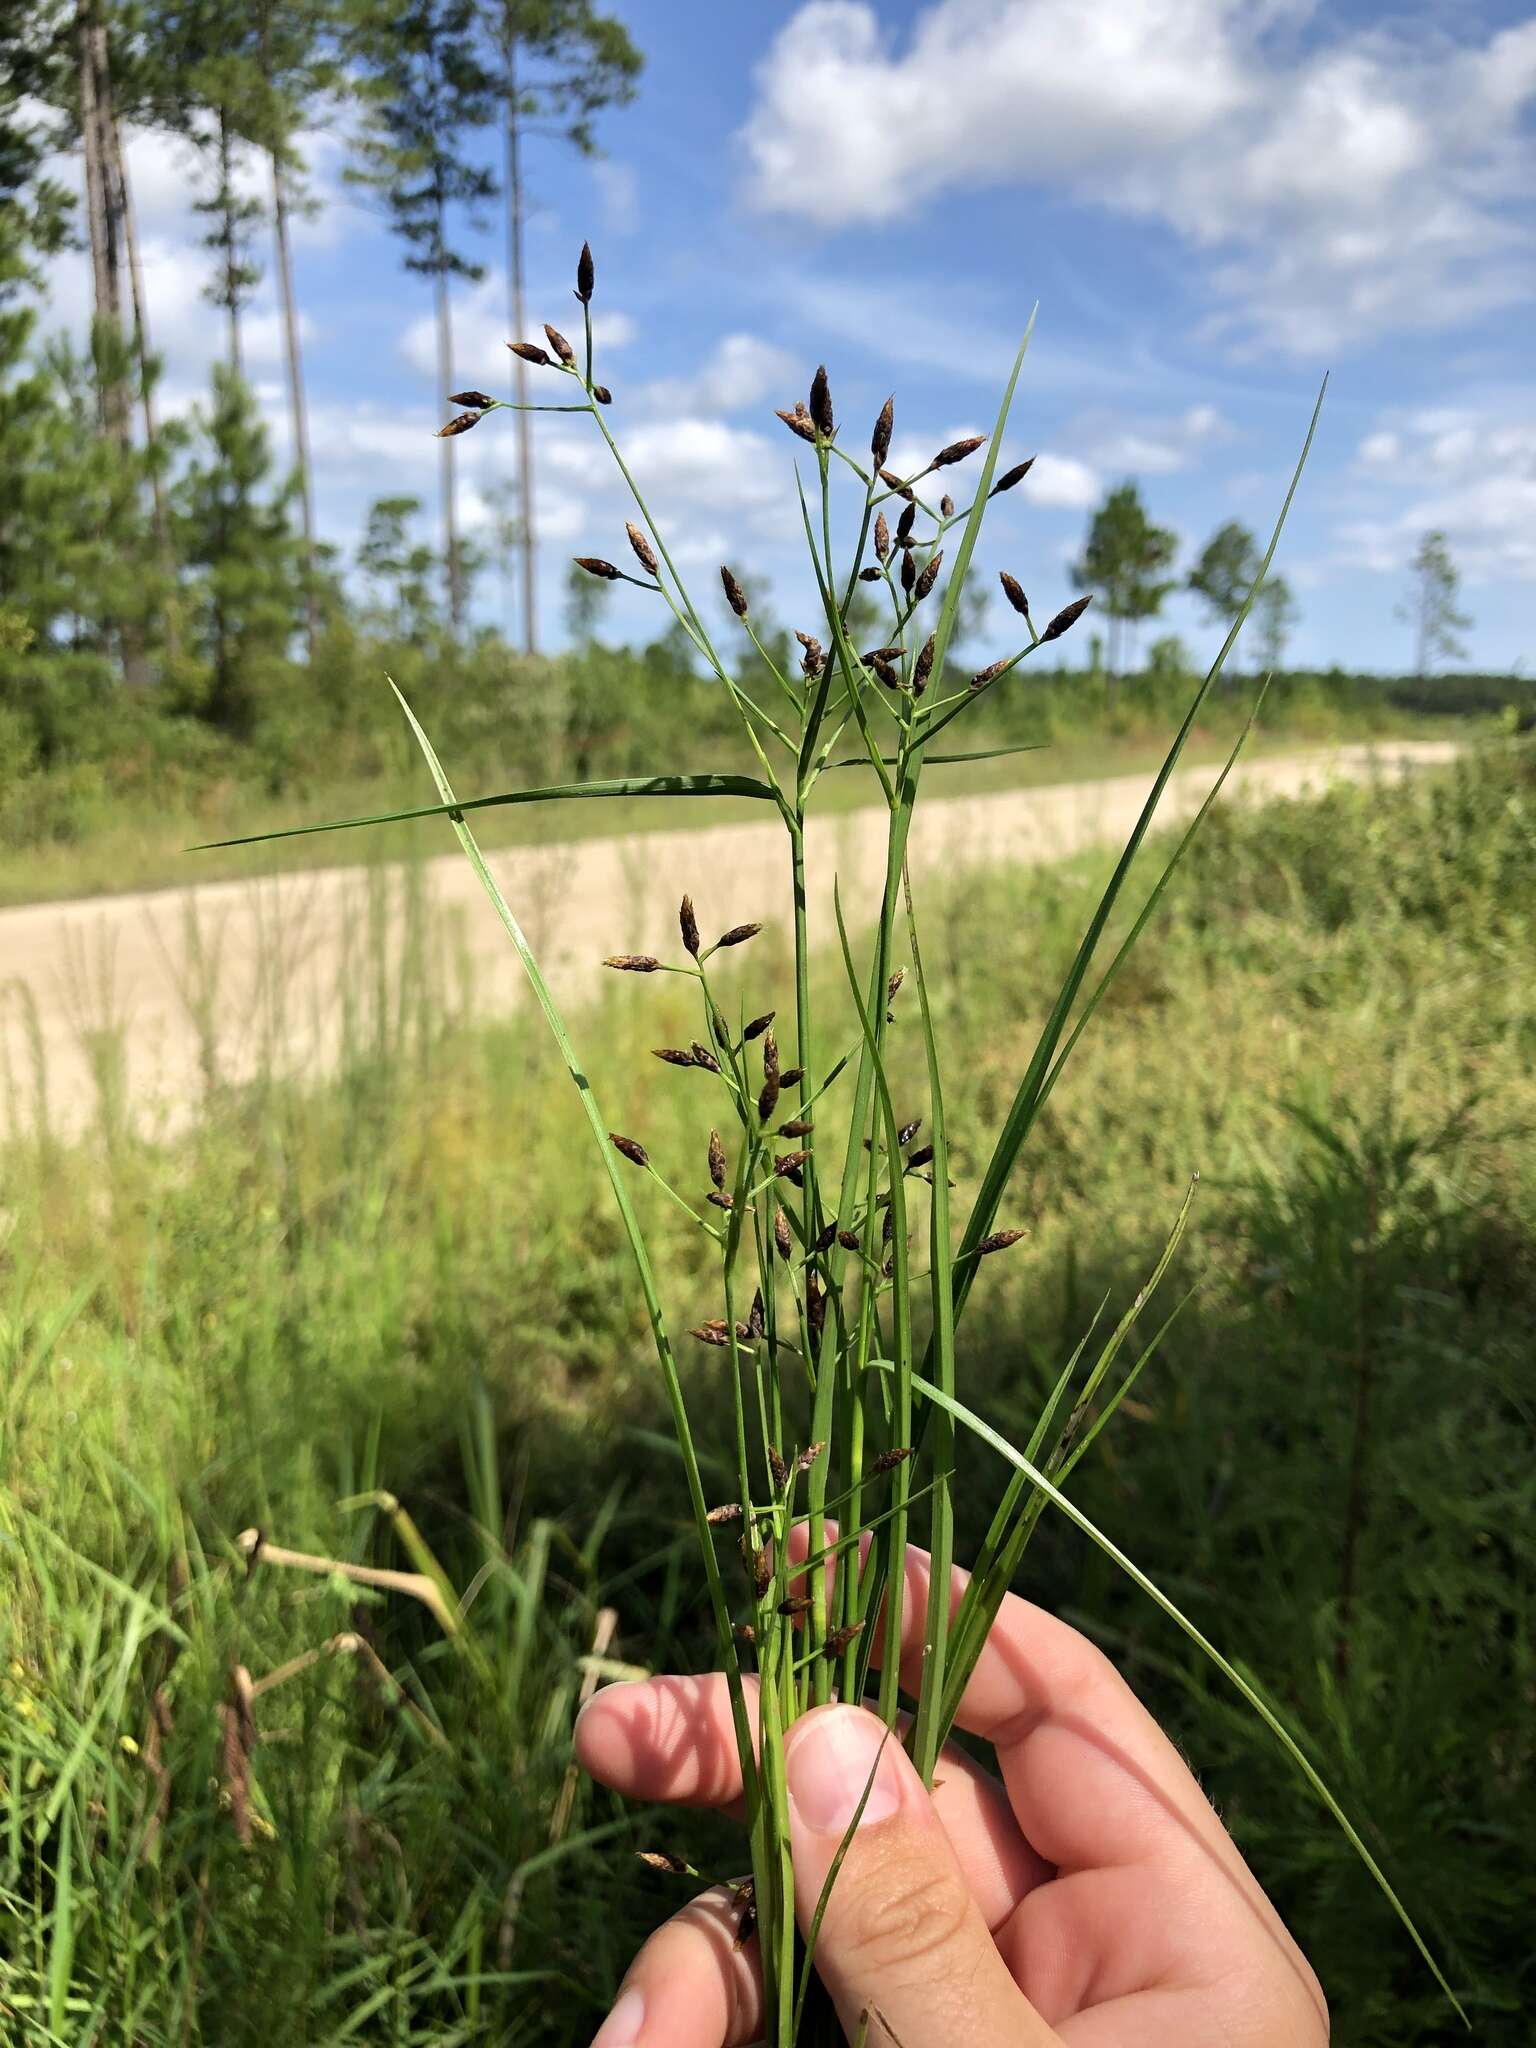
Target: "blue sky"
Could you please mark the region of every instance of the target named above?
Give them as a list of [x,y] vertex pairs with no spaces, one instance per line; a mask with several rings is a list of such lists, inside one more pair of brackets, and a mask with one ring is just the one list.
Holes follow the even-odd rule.
[[[1190,555],[1225,518],[1268,530],[1325,369],[1332,375],[1321,431],[1280,558],[1302,606],[1291,658],[1385,670],[1406,664],[1410,635],[1394,616],[1417,535],[1443,526],[1464,572],[1471,666],[1536,666],[1536,13],[1506,0],[1399,7],[1283,0],[960,0],[818,0],[775,8],[706,0],[630,0],[621,11],[649,60],[636,102],[602,121],[603,160],[586,164],[551,143],[530,149],[529,318],[574,328],[571,268],[584,235],[598,260],[599,374],[617,394],[612,419],[690,574],[715,606],[721,559],[771,585],[773,609],[791,624],[812,609],[797,552],[792,440],[774,418],[826,360],[844,433],[860,448],[887,392],[896,392],[898,460],[990,424],[1015,341],[1037,300],[1040,314],[1005,453],[1039,456],[1029,483],[1002,503],[983,566],[1013,568],[1043,614],[1071,594],[1067,568],[1102,489],[1131,475]],[[382,221],[341,182],[345,140],[335,124],[308,138],[317,208],[297,246],[322,531],[350,547],[373,496],[417,492],[434,531],[439,400],[426,287],[405,273]],[[167,405],[194,404],[222,340],[221,317],[199,297],[206,275],[190,160],[168,142],[141,136],[131,150],[155,344],[165,353]],[[623,556],[623,496],[588,421],[538,421],[541,625],[548,643],[562,637],[566,567],[573,552]],[[500,226],[470,240],[488,277],[456,292],[456,387],[504,390],[508,363]],[[459,441],[466,525],[481,528],[515,458],[513,421],[501,415]],[[264,286],[247,321],[248,365],[281,451],[287,435],[275,305]],[[654,615],[640,593],[625,593],[603,626],[613,636],[649,637]],[[84,265],[69,258],[54,282],[57,318],[77,324],[85,303]],[[1188,599],[1170,601],[1167,624],[1203,652],[1215,639]],[[500,617],[504,595],[492,573],[481,604]]]

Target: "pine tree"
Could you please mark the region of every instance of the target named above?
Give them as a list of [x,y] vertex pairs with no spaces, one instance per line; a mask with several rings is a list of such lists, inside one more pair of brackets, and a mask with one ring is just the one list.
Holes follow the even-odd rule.
[[198,418],[200,441],[176,488],[175,513],[181,556],[190,574],[189,609],[191,630],[207,674],[195,708],[210,722],[237,736],[250,735],[265,696],[286,668],[291,644],[303,621],[303,552],[289,521],[293,485],[273,487],[271,450],[248,387],[227,365],[214,366],[210,406]]
[[373,587],[375,615],[388,637],[400,643],[424,647],[435,636],[440,620],[438,558],[430,547],[414,538],[411,530],[422,509],[419,498],[403,495],[382,498],[371,504],[356,559],[358,569]]
[[1122,624],[1155,616],[1175,581],[1165,574],[1177,552],[1177,535],[1151,523],[1135,482],[1128,481],[1108,493],[1092,519],[1081,560],[1071,570],[1076,586],[1093,591],[1110,622],[1109,671],[1112,677],[1120,672]]
[[1466,655],[1460,634],[1472,624],[1470,617],[1459,609],[1456,601],[1461,579],[1442,530],[1424,533],[1410,567],[1412,590],[1410,598],[1398,607],[1398,617],[1413,627],[1415,638],[1415,674],[1422,678],[1439,663]]
[[1230,521],[1220,526],[1208,541],[1185,579],[1188,589],[1202,600],[1211,618],[1228,626],[1236,619],[1257,573],[1260,558],[1254,534],[1238,522]]
[[[483,17],[493,44],[503,110],[509,313],[512,337],[525,339],[524,240],[525,194],[521,157],[524,136],[553,135],[586,156],[594,153],[593,120],[602,109],[632,99],[643,60],[620,21],[597,11],[589,0],[482,0]],[[532,434],[527,412],[517,414],[524,648],[530,655],[537,650]],[[514,356],[511,367],[515,397],[522,406],[528,403],[528,365]]]
[[[495,178],[467,154],[472,135],[493,117],[495,83],[475,48],[475,0],[353,0],[349,39],[365,121],[350,176],[375,191],[405,249],[406,270],[432,279],[435,302],[439,394],[445,394],[454,384],[450,286],[453,279],[479,280],[484,268],[465,254],[454,233],[462,214],[478,226],[478,210],[497,196]],[[452,630],[461,635],[465,610],[466,566],[456,523],[456,442],[450,437],[440,440],[441,512]]]

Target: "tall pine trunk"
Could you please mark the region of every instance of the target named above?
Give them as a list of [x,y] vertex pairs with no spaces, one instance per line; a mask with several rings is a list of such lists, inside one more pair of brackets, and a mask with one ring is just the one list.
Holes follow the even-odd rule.
[[[456,456],[454,436],[440,439],[440,485],[443,544],[448,577],[450,624],[455,641],[461,637],[463,618],[463,596],[456,513]],[[435,272],[437,346],[439,391],[447,391],[453,381],[451,307],[446,259],[445,208],[439,196],[437,212],[437,234],[439,259]]]
[[108,351],[98,351],[100,420],[103,431],[124,449],[130,441],[130,404],[117,355],[117,344],[123,332],[122,249],[121,209],[112,172],[110,71],[107,31],[90,0],[82,0],[76,18],[76,44],[85,180],[86,211],[92,263],[94,320],[111,345]]
[[[516,86],[516,39],[509,32],[505,46],[506,86],[505,142],[507,186],[508,260],[511,331],[514,338],[524,339],[523,209]],[[523,642],[526,653],[534,655],[537,642],[535,600],[535,537],[532,468],[533,460],[530,416],[525,409],[517,413],[522,585]],[[515,398],[521,408],[528,404],[527,365],[516,355],[512,360]]]
[[235,376],[244,380],[239,313],[241,283],[233,171],[233,140],[226,109],[221,106],[218,115],[218,137],[220,176],[220,204],[222,211],[222,245],[225,275],[225,288],[229,333],[229,364]]
[[318,636],[318,591],[312,477],[298,317],[289,238],[286,182],[280,153],[275,148],[271,153],[273,211],[279,285],[284,320],[294,461],[299,479],[306,572],[306,635],[308,658],[313,664]]

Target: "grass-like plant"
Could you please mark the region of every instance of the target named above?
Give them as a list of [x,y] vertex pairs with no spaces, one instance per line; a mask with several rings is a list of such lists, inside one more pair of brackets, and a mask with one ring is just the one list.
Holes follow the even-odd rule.
[[[782,1752],[786,1727],[815,1704],[866,1698],[878,1629],[899,1633],[908,1539],[921,1516],[933,1558],[918,1697],[902,1701],[897,1660],[886,1659],[872,1704],[904,1741],[929,1782],[970,1673],[1047,1504],[1064,1514],[1199,1646],[1282,1745],[1368,1867],[1452,2003],[1455,1996],[1380,1867],[1301,1746],[1258,1691],[1069,1496],[1069,1479],[1157,1346],[1130,1346],[1137,1315],[1171,1263],[1190,1209],[1187,1198],[1147,1288],[1095,1352],[1091,1332],[1069,1357],[1025,1447],[1012,1446],[968,1406],[956,1381],[957,1331],[988,1261],[1017,1241],[1003,1210],[1013,1169],[1072,1052],[1224,782],[1233,754],[1106,965],[1094,964],[1164,790],[1267,572],[1317,425],[1316,409],[1256,581],[1188,708],[1056,995],[963,1220],[953,1207],[943,1069],[907,868],[908,836],[926,767],[973,757],[936,751],[940,737],[1082,615],[1081,597],[1037,627],[1022,585],[1006,570],[1000,580],[1022,643],[975,674],[958,675],[949,656],[988,505],[1027,474],[1028,461],[998,473],[999,453],[1030,336],[1020,345],[991,436],[959,440],[908,477],[889,469],[894,405],[880,410],[865,458],[844,446],[825,368],[782,422],[804,446],[809,478],[796,480],[817,610],[797,674],[772,660],[735,573],[721,569],[725,599],[778,694],[770,704],[749,694],[694,600],[607,423],[612,394],[593,376],[593,260],[584,246],[576,275],[585,333],[580,352],[554,328],[514,352],[563,381],[570,400],[529,408],[590,417],[635,500],[628,536],[638,574],[597,556],[577,558],[586,572],[656,592],[734,706],[760,774],[680,773],[459,798],[410,706],[400,702],[438,788],[439,804],[346,826],[446,815],[519,955],[582,1102],[635,1262],[676,1433],[740,1749],[752,1870],[738,1888],[742,1931],[760,1935],[767,2038],[777,2048],[836,2029],[814,1990],[815,1923],[803,1942],[796,1931]],[[793,1019],[728,1003],[716,962],[763,929],[744,921],[709,939],[685,895],[675,958],[616,951],[605,964],[621,974],[686,976],[698,997],[698,1038],[656,1054],[700,1088],[697,1194],[666,1179],[639,1135],[612,1133],[520,924],[478,846],[468,816],[480,807],[533,801],[726,794],[762,801],[780,816],[793,912]],[[864,771],[888,810],[885,874],[872,932],[851,935],[837,900],[837,932],[856,1024],[837,1040],[813,1010],[806,824],[825,776]],[[650,1196],[680,1205],[719,1255],[716,1297],[687,1305],[688,1342],[720,1356],[732,1391],[729,1497],[710,1497],[717,1447],[701,1442],[639,1211]],[[956,1467],[962,1433],[992,1451],[1008,1474],[962,1601],[950,1612]],[[892,1033],[912,1023],[921,1037],[929,1096],[919,1116],[892,1097]],[[509,405],[472,390],[443,434],[465,432]],[[889,611],[877,647],[854,646],[867,585]],[[754,1746],[743,1679],[758,1677],[762,1740]],[[954,505],[948,471],[977,478],[967,504]],[[856,534],[842,559],[833,532]]]

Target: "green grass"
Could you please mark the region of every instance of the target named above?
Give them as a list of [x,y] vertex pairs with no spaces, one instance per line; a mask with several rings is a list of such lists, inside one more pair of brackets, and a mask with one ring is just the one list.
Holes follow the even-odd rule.
[[[740,1853],[692,1818],[632,1816],[583,1785],[563,1812],[571,1714],[604,1606],[619,1616],[609,1655],[639,1667],[707,1656],[710,1634],[654,1365],[620,1230],[577,1158],[580,1109],[533,1020],[469,1032],[427,991],[381,987],[340,1078],[311,1094],[271,1081],[223,1099],[181,1144],[67,1148],[43,1134],[6,1158],[0,1282],[0,2013],[23,2040],[584,2042],[640,1930],[676,1902],[627,1852],[684,1845],[705,1868],[738,1869]],[[1200,1287],[1127,1403],[1071,1480],[1072,1495],[1313,1739],[1312,1752],[1443,1958],[1484,2042],[1527,2038],[1524,1933],[1536,1904],[1521,1820],[1531,1803],[1536,1491],[1529,1460],[1536,1305],[1536,786],[1529,755],[1507,748],[1406,787],[1212,817],[1037,1125],[1006,1202],[1029,1236],[980,1280],[956,1366],[961,1397],[1018,1442],[1102,1299],[1117,1318],[1155,1262],[1194,1167],[1203,1178],[1170,1284]],[[1063,1523],[1045,1518],[1020,1583],[1102,1639],[1179,1740],[1319,1968],[1347,2048],[1397,2048],[1463,2037],[1365,1872],[1253,1721],[1173,1628]],[[946,1043],[951,1169],[963,1205],[1105,871],[1097,857],[1040,875],[979,874],[922,890],[928,995]],[[678,986],[607,978],[581,1037],[609,1114],[681,1179],[697,1178],[695,1076],[664,1074],[648,1056],[688,1021]],[[239,1532],[348,1563],[418,1568],[386,1511],[337,1504],[384,1487],[401,1499],[470,1611],[465,1641],[445,1639],[420,1601],[243,1560]],[[257,1699],[248,1844],[238,1840],[222,1718],[238,1664],[260,1679],[343,1633],[367,1638],[391,1679],[349,1650],[324,1656]],[[674,1318],[711,1285],[691,1226],[655,1202],[644,1217]],[[889,1055],[895,1112],[926,1082],[916,1014],[900,1008]],[[708,1442],[731,1441],[719,1363],[708,1353],[683,1364]],[[766,934],[731,965],[745,1001],[783,987],[786,935]],[[837,960],[820,959],[818,999],[851,1017]],[[957,1491],[959,1555],[984,1533],[966,1505],[997,1486]],[[145,1764],[156,1691],[167,1705],[159,1775]]]

